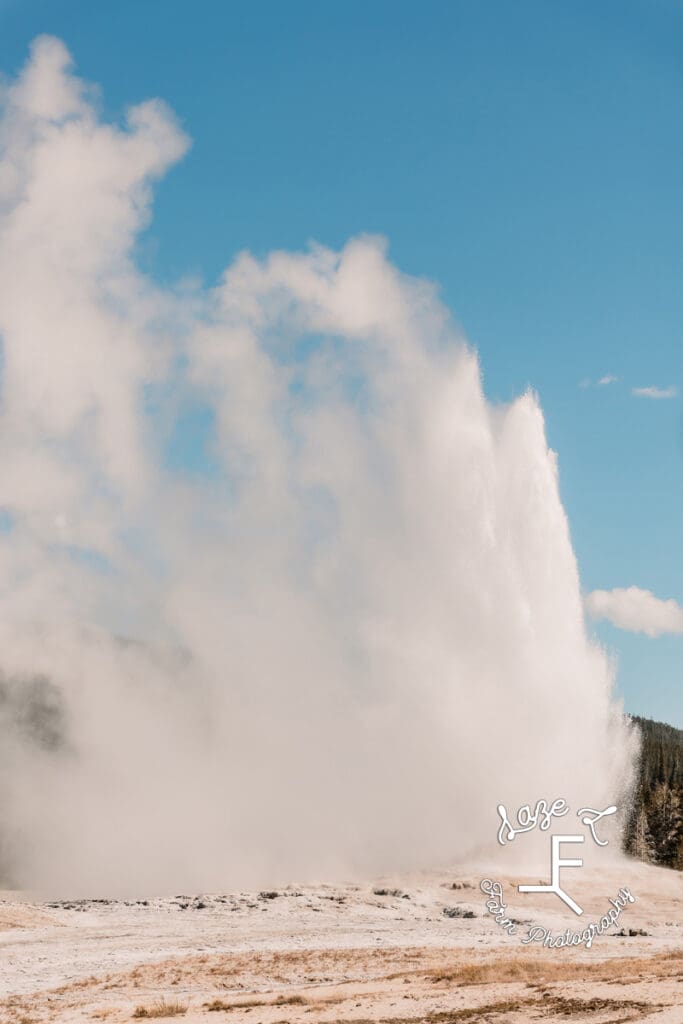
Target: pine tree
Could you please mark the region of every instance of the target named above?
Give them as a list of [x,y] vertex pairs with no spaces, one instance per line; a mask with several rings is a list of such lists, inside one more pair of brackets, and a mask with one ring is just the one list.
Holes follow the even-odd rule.
[[679,871],[683,871],[683,838],[681,838],[675,860],[672,866]]
[[649,829],[647,817],[643,804],[641,803],[638,813],[635,815],[632,832],[629,838],[629,852],[635,857],[646,863],[652,863],[654,859],[654,846],[652,836]]
[[673,866],[677,856],[679,845],[683,837],[683,815],[680,792],[670,787],[665,782],[660,782],[654,787],[647,810],[647,819],[656,854],[656,863]]
[[655,864],[683,869],[683,731],[669,725],[642,718],[633,718],[641,733],[641,754],[638,767],[638,784],[624,836],[625,849],[633,855]]

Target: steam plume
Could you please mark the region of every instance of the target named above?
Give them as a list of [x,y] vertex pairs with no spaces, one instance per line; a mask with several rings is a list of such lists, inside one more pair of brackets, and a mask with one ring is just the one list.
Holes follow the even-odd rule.
[[21,75],[2,94],[0,181],[0,335],[3,343],[0,431],[0,791],[4,871],[14,884],[72,891],[216,887],[432,864],[494,839],[496,806],[561,795],[578,807],[613,803],[627,779],[632,743],[612,698],[609,662],[586,636],[578,575],[539,404],[531,393],[496,409],[484,400],[477,357],[456,334],[432,284],[403,275],[388,261],[381,238],[355,237],[338,253],[316,245],[303,254],[240,255],[215,288],[160,289],[135,267],[135,239],[149,221],[153,182],[184,154],[188,143],[169,110],[156,100],[133,107],[122,125],[104,123],[59,40],[41,37]]

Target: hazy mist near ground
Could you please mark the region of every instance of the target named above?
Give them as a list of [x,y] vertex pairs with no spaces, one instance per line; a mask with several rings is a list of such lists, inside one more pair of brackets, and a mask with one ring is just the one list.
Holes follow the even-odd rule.
[[0,429],[0,805],[3,869],[14,884],[68,893],[213,888],[432,865],[495,843],[496,807],[564,796],[573,808],[621,803],[629,786],[635,742],[613,698],[609,660],[586,634],[577,569],[539,404],[532,393],[495,408],[484,397],[476,354],[458,336],[432,284],[402,275],[389,261],[381,238],[355,237],[339,253],[316,245],[304,254],[240,255],[215,288],[187,281],[164,291],[135,268],[135,238],[150,220],[151,184],[182,156],[188,142],[164,104],[154,101],[132,108],[122,126],[101,122],[93,94],[74,76],[63,44],[43,37],[22,74],[3,91],[0,136],[0,331],[2,346]]

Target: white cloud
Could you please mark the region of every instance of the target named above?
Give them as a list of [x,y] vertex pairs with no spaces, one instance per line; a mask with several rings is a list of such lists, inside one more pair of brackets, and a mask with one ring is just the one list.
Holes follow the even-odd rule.
[[587,595],[585,599],[586,608],[591,617],[597,620],[607,620],[620,629],[655,637],[667,634],[683,634],[683,607],[672,599],[662,600],[647,590],[633,586],[628,588],[617,588],[610,591],[596,590]]
[[631,390],[633,395],[639,397],[643,397],[658,400],[674,399],[678,394],[678,389],[674,386],[670,386],[663,388],[655,386],[648,386],[644,387],[635,387]]
[[613,374],[607,374],[595,381],[590,378],[584,378],[578,383],[581,388],[605,387],[615,383],[619,382],[620,378]]

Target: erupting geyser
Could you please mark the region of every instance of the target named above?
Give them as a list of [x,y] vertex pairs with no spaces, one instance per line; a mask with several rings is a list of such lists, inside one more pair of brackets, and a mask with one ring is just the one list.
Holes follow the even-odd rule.
[[133,258],[136,236],[148,221],[152,182],[183,154],[187,141],[162,103],[145,103],[129,111],[124,126],[102,123],[61,42],[43,37],[21,76],[2,93],[0,181],[0,329],[2,353],[0,444],[0,827],[5,880],[65,892],[217,887],[433,864],[495,841],[497,805],[561,796],[575,807],[615,804],[628,783],[633,741],[612,698],[609,661],[586,634],[578,574],[538,401],[528,393],[507,407],[491,407],[483,395],[476,355],[457,337],[432,285],[403,275],[387,260],[382,239],[356,237],[340,253],[314,246],[305,254],[240,255],[213,290],[190,284],[163,290],[138,271]]

